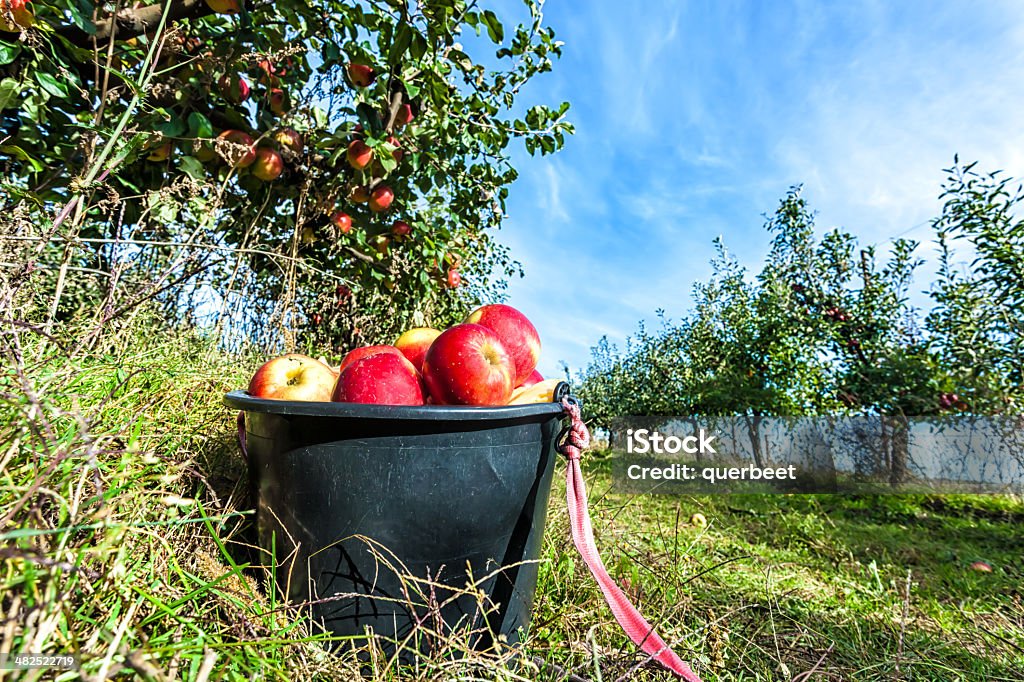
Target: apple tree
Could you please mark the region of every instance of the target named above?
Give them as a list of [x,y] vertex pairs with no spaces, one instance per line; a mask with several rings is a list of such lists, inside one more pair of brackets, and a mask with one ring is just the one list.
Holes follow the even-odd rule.
[[343,346],[385,339],[409,324],[446,324],[460,317],[469,302],[499,296],[503,280],[519,266],[494,239],[516,171],[511,162],[512,141],[519,137],[530,154],[553,154],[572,130],[565,118],[568,105],[524,104],[520,93],[529,80],[551,69],[562,48],[534,0],[525,1],[522,23],[510,24],[476,1],[198,0],[123,3],[86,0],[38,0],[0,21],[0,162],[5,228],[27,252],[25,263],[53,298],[48,324],[91,304],[112,320],[142,302],[159,302],[171,316],[226,318],[252,338],[282,338],[295,343]]

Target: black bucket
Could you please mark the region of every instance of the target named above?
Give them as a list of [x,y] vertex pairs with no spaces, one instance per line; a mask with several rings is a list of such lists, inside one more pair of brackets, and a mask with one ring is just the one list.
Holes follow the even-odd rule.
[[[278,584],[293,602],[309,603],[312,614],[337,636],[361,636],[368,627],[385,640],[384,651],[394,653],[397,643],[416,637],[417,624],[429,624],[428,630],[469,628],[476,648],[489,647],[500,635],[514,645],[529,624],[558,436],[563,412],[559,402],[499,407],[409,406],[300,402],[259,399],[237,390],[226,395],[225,404],[244,413],[245,443],[256,506],[260,546],[276,558]],[[408,646],[414,651],[430,647],[421,641]],[[559,400],[569,388],[563,383],[555,393]]]

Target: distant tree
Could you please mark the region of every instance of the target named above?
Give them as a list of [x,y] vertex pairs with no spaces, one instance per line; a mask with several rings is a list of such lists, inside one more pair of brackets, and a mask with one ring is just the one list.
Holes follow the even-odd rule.
[[[933,223],[941,253],[939,278],[930,291],[936,306],[927,317],[927,327],[931,334],[931,344],[960,393],[952,397],[978,413],[1019,412],[1024,404],[1024,300],[1024,219],[1021,215],[1024,198],[1020,184],[1013,188],[1014,180],[999,173],[983,174],[975,170],[976,163],[961,165],[957,159],[944,184],[942,213]],[[955,246],[965,244],[972,259],[969,264],[957,266]]]

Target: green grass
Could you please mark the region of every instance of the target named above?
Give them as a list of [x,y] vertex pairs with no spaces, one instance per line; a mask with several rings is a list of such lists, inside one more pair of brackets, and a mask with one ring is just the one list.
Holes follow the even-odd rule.
[[[460,641],[412,670],[399,668],[369,646],[338,656],[325,653],[324,635],[281,603],[268,570],[246,563],[252,555],[241,546],[252,517],[246,505],[244,469],[234,441],[234,416],[220,404],[223,391],[242,386],[260,359],[226,357],[199,336],[130,332],[106,339],[104,348],[69,355],[26,333],[3,346],[0,385],[0,651],[79,653],[87,679],[216,680],[281,679],[563,679],[568,672],[593,681],[666,679],[626,642],[569,540],[562,484],[553,491],[527,659],[545,662],[540,672],[526,665],[507,669],[500,659],[475,653],[459,663]],[[1019,499],[991,496],[813,496],[629,497],[609,494],[608,461],[593,452],[585,460],[597,539],[606,563],[649,619],[706,680],[786,680],[813,669],[818,680],[1024,680],[1024,505]],[[8,673],[8,679],[53,679],[55,672]],[[976,559],[992,564],[992,574],[968,570]],[[697,511],[708,519],[707,527],[690,522]]]

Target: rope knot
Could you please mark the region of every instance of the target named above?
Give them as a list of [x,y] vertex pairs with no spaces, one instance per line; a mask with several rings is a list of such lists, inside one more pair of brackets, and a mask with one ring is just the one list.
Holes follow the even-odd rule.
[[570,460],[581,460],[582,451],[588,447],[590,442],[590,433],[582,419],[579,403],[567,396],[561,402],[563,408],[570,420],[570,425],[563,430],[559,438],[558,451]]

